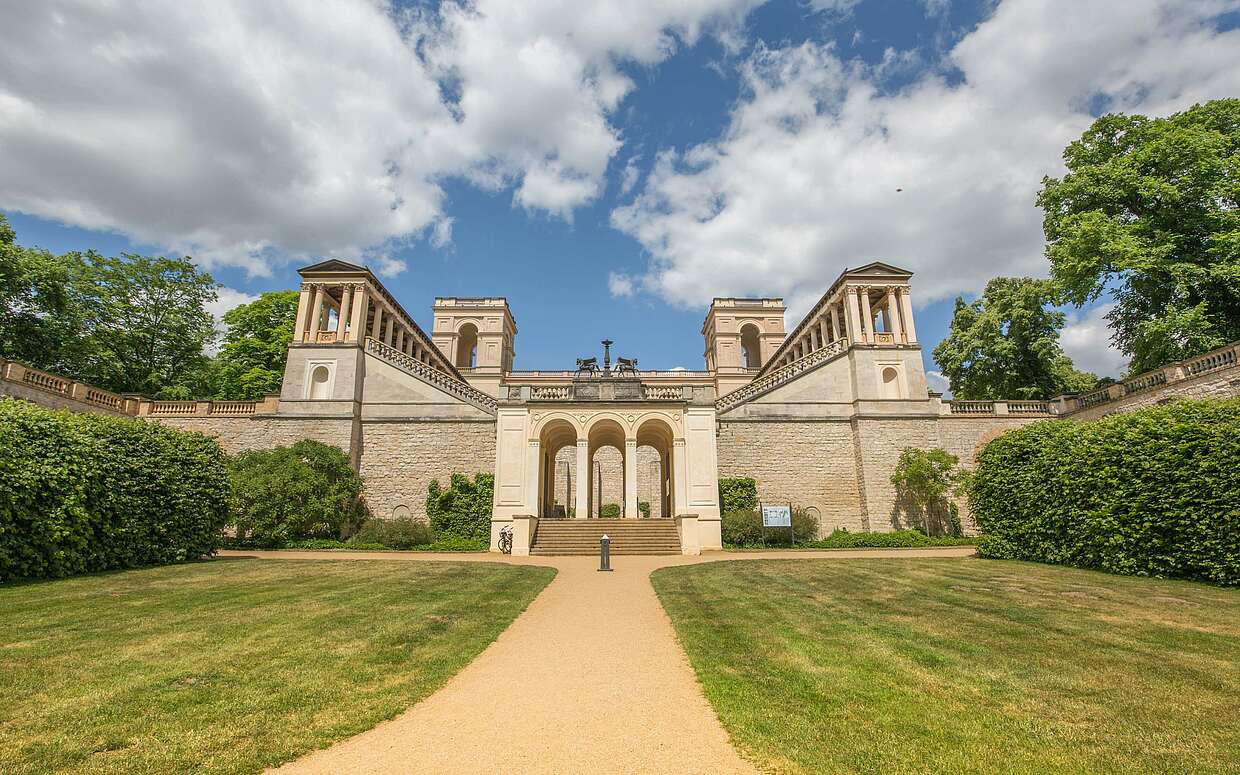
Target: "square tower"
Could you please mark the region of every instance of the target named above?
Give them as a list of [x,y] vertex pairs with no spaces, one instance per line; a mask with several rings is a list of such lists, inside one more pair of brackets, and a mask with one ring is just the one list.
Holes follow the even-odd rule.
[[474,388],[498,397],[503,375],[512,370],[515,354],[516,323],[505,297],[449,297],[435,299],[434,308],[433,342]]
[[709,309],[701,332],[704,337],[706,368],[715,375],[717,395],[724,395],[750,382],[780,346],[785,338],[785,306],[781,298],[715,298]]

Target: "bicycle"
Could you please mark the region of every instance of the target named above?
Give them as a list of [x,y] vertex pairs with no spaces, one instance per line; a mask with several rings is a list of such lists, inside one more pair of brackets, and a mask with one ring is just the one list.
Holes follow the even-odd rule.
[[511,525],[507,525],[500,529],[498,544],[498,548],[502,554],[512,554],[513,538],[513,529]]

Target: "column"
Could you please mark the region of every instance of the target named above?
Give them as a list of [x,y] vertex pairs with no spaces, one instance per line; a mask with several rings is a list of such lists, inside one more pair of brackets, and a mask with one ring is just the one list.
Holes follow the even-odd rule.
[[340,342],[345,341],[348,321],[350,316],[353,288],[351,285],[346,284],[342,286],[341,302],[338,314],[335,341]]
[[380,339],[382,331],[382,306],[376,297],[374,306],[375,312],[371,332],[371,337],[377,340]]
[[300,289],[296,316],[293,342],[299,343],[304,342],[307,325],[307,310],[310,308],[312,292],[308,287],[304,286]]
[[385,332],[383,336],[383,342],[388,346],[393,346],[394,341],[393,337],[394,335],[393,331],[394,327],[394,316],[389,315],[386,322]]
[[587,439],[578,439],[576,446],[576,491],[575,516],[579,519],[587,518],[589,506],[589,491],[591,483],[591,473],[589,469],[589,445]]
[[637,442],[635,438],[631,439],[626,438],[624,454],[624,517],[635,518],[639,516],[638,507],[637,458]]
[[403,326],[398,330],[395,344],[395,348],[403,353],[404,351],[404,344],[405,332]]
[[829,322],[826,316],[824,316],[819,319],[819,337],[824,347],[833,340],[830,329]]
[[850,287],[845,290],[846,315],[845,319],[846,327],[846,333],[851,345],[860,344],[862,337],[861,320],[859,310],[859,303],[856,288]]
[[317,337],[322,323],[323,293],[323,285],[316,285],[314,291],[313,299],[310,311],[311,318],[310,321],[309,340],[312,344],[317,341]]
[[839,325],[839,316],[837,308],[837,304],[833,302],[829,305],[830,313],[830,323],[831,341],[833,341],[840,338]]
[[685,439],[674,439],[672,454],[674,508],[672,516],[677,516],[688,513],[687,498],[687,474],[685,468],[687,460]]
[[874,316],[870,304],[868,288],[862,288],[858,290],[861,303],[861,310],[863,314],[865,342],[869,344],[874,344],[874,339],[873,333],[874,329]]
[[536,438],[528,442],[527,455],[527,490],[526,503],[529,514],[538,516],[540,512],[539,507],[539,478],[541,461],[540,444]]
[[917,344],[917,339],[915,329],[913,312],[911,304],[911,300],[910,289],[906,286],[901,286],[899,290],[900,292],[900,305],[903,315],[904,327],[907,344]]
[[353,305],[350,324],[350,340],[357,342],[362,342],[365,335],[364,331],[368,306],[368,293],[365,285],[355,286]]
[[903,342],[903,331],[901,323],[901,314],[899,309],[898,294],[898,289],[894,288],[890,288],[885,299],[885,304],[887,321],[895,343],[899,344]]

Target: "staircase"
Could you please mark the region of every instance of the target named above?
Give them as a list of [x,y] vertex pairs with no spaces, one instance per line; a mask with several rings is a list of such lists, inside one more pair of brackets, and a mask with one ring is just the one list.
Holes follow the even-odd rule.
[[681,545],[674,521],[666,518],[630,519],[612,518],[608,519],[544,519],[539,521],[533,543],[530,550],[531,555],[550,556],[577,555],[598,555],[601,535],[606,534],[610,537],[610,551],[612,555],[681,555]]

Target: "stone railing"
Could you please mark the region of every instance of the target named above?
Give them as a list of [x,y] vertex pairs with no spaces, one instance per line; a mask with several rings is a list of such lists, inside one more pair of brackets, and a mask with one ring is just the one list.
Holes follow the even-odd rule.
[[316,343],[333,343],[337,341],[337,332],[334,330],[319,330],[316,335]]
[[15,361],[0,361],[0,379],[12,383],[44,393],[125,414],[136,414],[138,399],[134,397],[127,397],[86,384],[30,367]]
[[532,386],[530,392],[530,400],[565,400],[571,397],[571,386]]
[[270,396],[263,400],[208,400],[164,401],[143,399],[137,413],[141,416],[164,417],[244,417],[256,415],[274,414],[278,407],[278,396]]
[[873,343],[876,345],[895,345],[896,343],[895,338],[893,333],[885,332],[874,332],[873,337]]
[[643,398],[647,400],[682,400],[684,395],[680,386],[643,385]]
[[849,342],[845,337],[833,341],[825,346],[783,366],[716,400],[716,409],[721,412],[726,411],[767,392],[783,384],[810,369],[847,351]]
[[947,414],[956,415],[997,415],[1050,416],[1056,414],[1054,403],[1047,401],[1011,401],[952,400],[942,402]]
[[1180,382],[1224,369],[1236,367],[1240,362],[1240,341],[1198,356],[1165,366],[1160,369],[1142,374],[1127,380],[1079,396],[1074,399],[1074,411],[1080,411],[1118,400],[1133,394],[1166,387]]
[[428,383],[461,400],[494,415],[498,408],[498,402],[495,398],[480,391],[457,379],[450,374],[436,369],[372,337],[366,337],[366,351],[410,373]]

